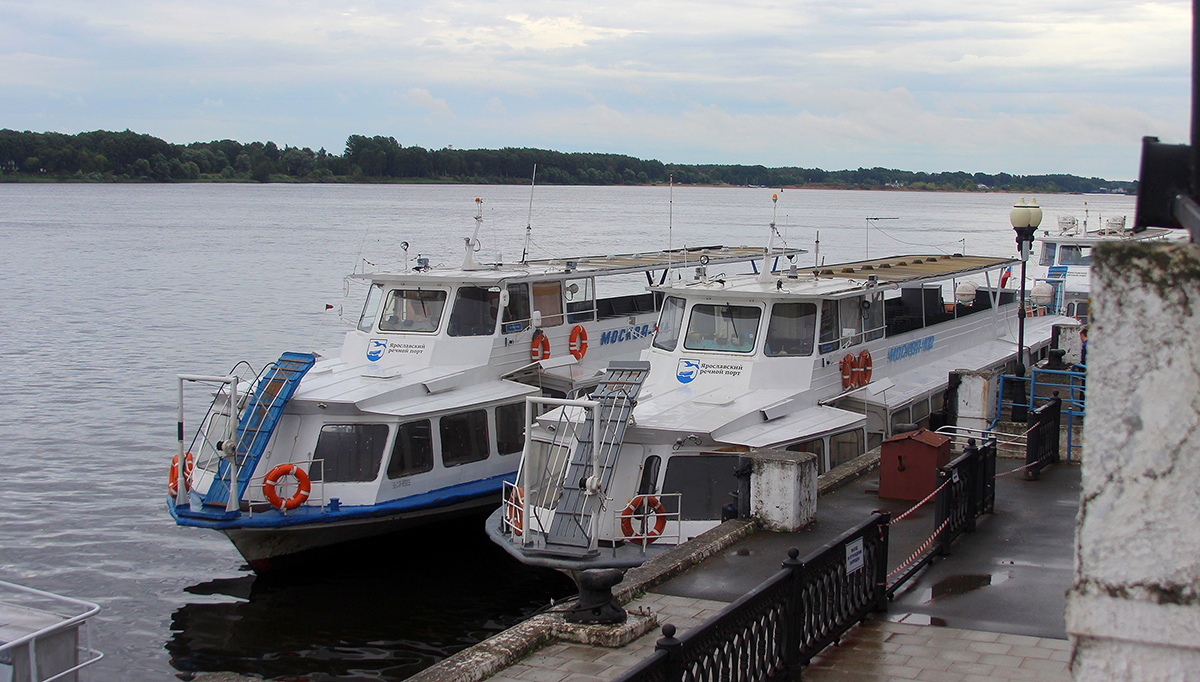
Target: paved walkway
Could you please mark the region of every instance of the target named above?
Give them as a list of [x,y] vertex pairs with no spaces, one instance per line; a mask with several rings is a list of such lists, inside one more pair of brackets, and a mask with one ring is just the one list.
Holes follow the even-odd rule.
[[[1063,622],[1064,591],[1070,585],[1074,522],[1079,493],[1079,467],[1061,466],[1048,469],[1037,483],[1013,477],[998,479],[996,514],[982,518],[977,532],[964,536],[953,547],[953,556],[939,560],[899,593],[884,621],[870,621],[850,631],[840,644],[827,649],[804,669],[804,680],[816,682],[870,682],[886,680],[923,680],[929,682],[973,682],[987,680],[1069,681],[1069,649]],[[800,546],[802,556],[876,508],[905,509],[906,504],[877,499],[870,477],[820,500],[818,523],[795,534],[757,533],[626,605],[629,611],[648,610],[656,613],[660,624],[672,623],[681,634],[695,628],[777,570],[788,546]],[[559,641],[540,649],[487,679],[491,682],[608,682],[651,653],[662,629],[658,628],[618,650]],[[931,530],[932,504],[908,518],[912,525],[893,528],[890,564],[898,566]],[[1000,471],[1018,466],[1019,462],[1000,460]]]

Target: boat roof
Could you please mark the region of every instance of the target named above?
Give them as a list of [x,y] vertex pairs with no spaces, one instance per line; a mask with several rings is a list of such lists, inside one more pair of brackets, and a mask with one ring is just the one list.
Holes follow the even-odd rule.
[[1170,238],[1181,235],[1181,230],[1168,228],[1150,227],[1141,232],[1135,232],[1123,229],[1119,230],[1105,229],[1080,233],[1068,232],[1060,232],[1054,233],[1044,229],[1037,238],[1044,242],[1093,244],[1105,242],[1122,241],[1140,241]]
[[785,272],[775,271],[766,283],[759,276],[747,275],[725,278],[711,277],[706,280],[687,281],[652,287],[667,294],[674,292],[695,294],[698,290],[730,295],[760,296],[766,294],[779,293],[790,295],[835,296],[840,293],[859,292],[875,277],[876,286],[891,288],[947,280],[974,275],[1021,263],[1016,258],[935,254],[899,256],[858,261],[798,270],[794,279]]
[[365,273],[350,275],[351,278],[369,281],[399,281],[421,283],[450,283],[459,281],[485,283],[525,279],[562,279],[592,276],[608,276],[660,270],[667,268],[694,267],[704,264],[714,265],[748,261],[766,256],[772,259],[806,253],[802,248],[776,248],[767,253],[766,248],[745,246],[732,247],[717,245],[635,253],[537,259],[514,263],[500,263],[482,264],[470,269],[458,267],[450,268],[441,266],[403,271]]

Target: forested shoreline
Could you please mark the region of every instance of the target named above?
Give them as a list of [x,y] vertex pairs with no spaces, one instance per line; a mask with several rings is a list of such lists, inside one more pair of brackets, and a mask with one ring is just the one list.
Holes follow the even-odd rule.
[[784,187],[811,187],[953,191],[1003,191],[1049,193],[1134,192],[1137,183],[1060,174],[1023,176],[1004,173],[920,172],[880,168],[829,171],[817,168],[703,164],[672,164],[615,154],[569,153],[527,148],[471,149],[404,147],[394,137],[350,135],[343,153],[258,142],[242,143],[229,139],[178,145],[143,133],[98,131],[75,134],[22,132],[5,129],[0,130],[0,182],[60,181],[69,182],[425,182],[492,184],[529,183],[536,163],[538,184],[585,185],[660,184],[673,180],[677,184]]

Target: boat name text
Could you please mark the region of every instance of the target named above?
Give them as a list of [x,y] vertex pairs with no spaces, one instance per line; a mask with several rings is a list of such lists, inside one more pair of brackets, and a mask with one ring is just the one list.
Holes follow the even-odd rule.
[[653,325],[646,324],[644,325],[631,327],[603,332],[600,337],[600,345],[623,342],[636,339],[647,338],[653,333]]
[[931,336],[889,348],[887,354],[889,361],[894,362],[923,352],[927,352],[933,349],[935,336]]

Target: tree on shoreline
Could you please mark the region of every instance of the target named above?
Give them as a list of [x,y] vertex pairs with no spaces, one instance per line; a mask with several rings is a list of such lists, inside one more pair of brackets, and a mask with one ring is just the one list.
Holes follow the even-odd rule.
[[228,139],[175,145],[155,137],[126,130],[121,132],[95,131],[76,134],[20,132],[0,129],[0,181],[183,182],[432,182],[495,184],[528,184],[536,163],[538,183],[572,185],[630,185],[667,183],[672,176],[676,184],[784,187],[814,186],[853,189],[893,189],[975,191],[1074,192],[1133,192],[1137,183],[1061,174],[1030,176],[957,172],[929,173],[880,168],[828,171],[816,168],[702,164],[669,164],[617,154],[572,153],[526,148],[428,150],[418,146],[405,147],[393,137],[350,135],[342,155],[285,145],[281,150],[274,141],[243,143]]

